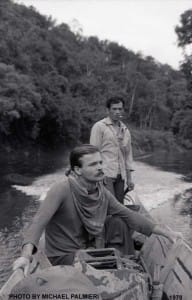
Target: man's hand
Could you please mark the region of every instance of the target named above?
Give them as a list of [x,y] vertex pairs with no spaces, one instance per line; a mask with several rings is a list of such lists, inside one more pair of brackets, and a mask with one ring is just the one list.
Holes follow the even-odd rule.
[[14,271],[20,268],[23,270],[25,276],[27,276],[29,270],[30,264],[30,258],[24,257],[22,256],[18,258],[18,260],[17,258],[13,264],[13,269]]
[[134,188],[134,183],[132,181],[131,170],[127,170],[126,173],[127,177],[127,181],[126,184],[127,182],[127,187],[128,191],[132,191]]
[[161,235],[167,238],[173,243],[174,243],[179,239],[183,239],[183,235],[179,232],[177,232],[167,229],[167,230],[163,228],[158,225],[156,225],[153,230],[153,233],[159,235]]
[[178,239],[183,239],[183,236],[181,232],[177,232],[171,231],[166,234],[168,234],[170,235],[166,237],[173,243],[176,243]]
[[134,183],[133,182],[129,182],[129,184],[127,181],[127,183],[128,191],[132,191],[134,188]]

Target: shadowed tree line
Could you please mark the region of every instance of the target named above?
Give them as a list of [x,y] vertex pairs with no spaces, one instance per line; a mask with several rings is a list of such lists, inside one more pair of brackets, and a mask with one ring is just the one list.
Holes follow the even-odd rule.
[[174,132],[183,138],[185,142],[186,146],[191,147],[192,139],[192,9],[184,12],[180,17],[180,23],[175,29],[178,39],[178,46],[182,48],[184,56],[183,61],[181,64],[181,69],[185,76],[187,83],[187,87],[189,92],[187,95],[187,100],[181,108],[176,112],[174,120],[173,127]]
[[[162,65],[149,56],[145,57],[113,42],[107,41],[101,41],[96,37],[85,37],[78,33],[73,33],[66,24],[56,25],[52,19],[41,15],[32,7],[28,8],[22,5],[15,4],[8,0],[1,0],[0,5],[0,140],[2,144],[20,145],[28,143],[50,145],[48,146],[75,143],[79,141],[87,141],[92,124],[105,115],[104,104],[106,99],[109,95],[120,94],[124,97],[126,104],[126,120],[131,126],[133,130],[133,142],[136,146],[139,141],[136,131],[147,132],[146,138],[150,140],[150,132],[162,131],[162,136],[167,136],[168,140],[178,139],[190,147],[192,143],[191,124],[189,120],[191,116],[191,92],[186,74],[189,62],[185,61],[182,67],[183,72],[174,70],[168,65]],[[180,47],[185,43],[179,35]]]

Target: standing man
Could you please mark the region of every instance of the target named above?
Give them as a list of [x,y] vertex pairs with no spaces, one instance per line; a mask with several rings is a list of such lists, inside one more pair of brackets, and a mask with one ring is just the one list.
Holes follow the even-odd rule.
[[103,167],[105,175],[106,186],[119,201],[121,203],[123,203],[124,193],[125,186],[127,186],[128,190],[132,190],[134,187],[132,180],[131,172],[133,171],[132,166],[133,159],[132,156],[131,135],[127,127],[121,120],[123,116],[125,103],[123,98],[119,96],[114,96],[109,98],[106,102],[107,113],[108,115],[107,117],[95,123],[91,131],[90,144],[94,145],[98,147],[102,156],[103,162]]

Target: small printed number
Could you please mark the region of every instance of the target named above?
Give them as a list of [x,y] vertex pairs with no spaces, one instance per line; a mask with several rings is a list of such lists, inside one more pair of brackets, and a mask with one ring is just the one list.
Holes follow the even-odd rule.
[[169,298],[169,300],[182,300],[182,295],[170,295]]

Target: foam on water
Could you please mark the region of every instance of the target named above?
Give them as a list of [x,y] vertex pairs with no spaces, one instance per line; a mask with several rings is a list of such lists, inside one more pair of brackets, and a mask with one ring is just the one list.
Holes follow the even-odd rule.
[[[134,168],[135,170],[133,177],[135,184],[135,191],[146,208],[150,210],[150,209],[155,208],[163,203],[168,200],[173,198],[175,195],[183,193],[187,189],[191,188],[191,183],[185,182],[182,180],[182,176],[179,174],[163,171],[155,167],[153,167],[141,162],[135,162]],[[38,177],[31,185],[27,186],[23,186],[13,185],[16,189],[21,191],[30,196],[36,196],[40,201],[44,199],[47,192],[51,185],[55,183],[63,180],[65,176],[65,170],[61,169],[53,174],[49,174],[44,176]]]
[[150,210],[157,207],[163,203],[171,199],[176,195],[184,193],[185,190],[191,188],[191,183],[182,181],[182,175],[176,173],[163,171],[155,167],[153,167],[141,162],[136,162],[135,164],[134,181],[136,185],[135,190],[141,200],[146,208]]
[[31,185],[27,186],[13,185],[14,188],[24,193],[29,196],[34,196],[40,200],[42,200],[45,198],[46,194],[49,189],[53,184],[63,180],[65,177],[65,169],[62,169],[52,174],[50,174],[38,177],[36,179]]

